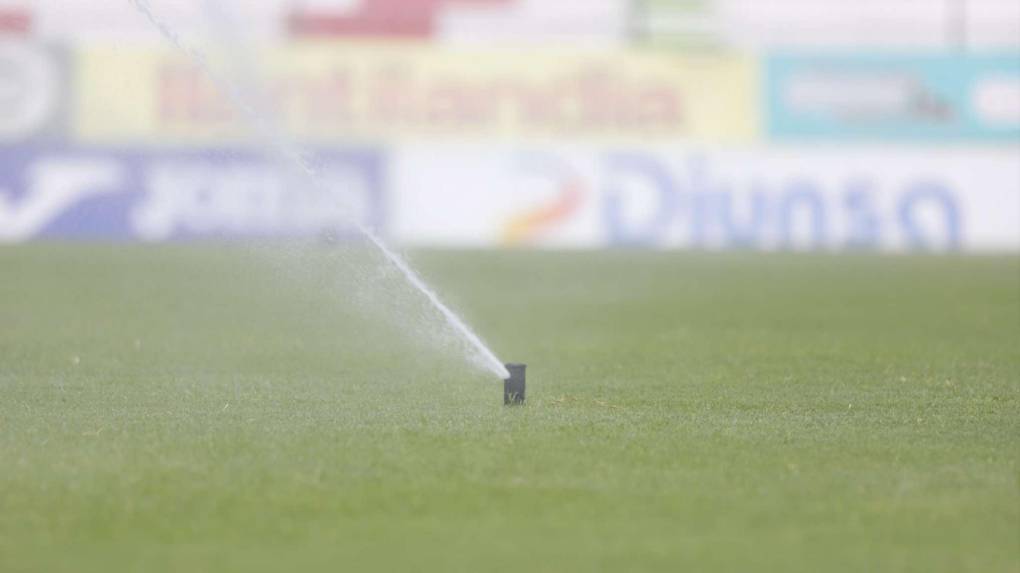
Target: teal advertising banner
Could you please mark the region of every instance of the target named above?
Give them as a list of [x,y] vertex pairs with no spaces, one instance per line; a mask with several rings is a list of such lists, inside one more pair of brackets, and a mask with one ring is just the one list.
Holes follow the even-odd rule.
[[775,55],[766,59],[765,99],[767,134],[774,139],[815,139],[949,143],[954,142],[1020,142],[1020,54],[988,55],[895,55],[874,53],[833,55]]

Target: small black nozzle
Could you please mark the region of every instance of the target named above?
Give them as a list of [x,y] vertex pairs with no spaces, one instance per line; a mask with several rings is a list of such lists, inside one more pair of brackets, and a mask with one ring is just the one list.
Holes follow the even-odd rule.
[[525,376],[526,364],[520,364],[508,363],[505,366],[509,373],[509,377],[504,382],[504,405],[514,405],[523,404],[525,400]]

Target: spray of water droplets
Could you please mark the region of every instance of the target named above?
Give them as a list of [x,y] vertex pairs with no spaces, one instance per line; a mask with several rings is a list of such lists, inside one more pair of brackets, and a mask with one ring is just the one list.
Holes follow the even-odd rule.
[[[304,185],[325,192],[323,180],[311,163],[275,121],[268,106],[263,105],[253,81],[244,86],[216,72],[203,51],[183,40],[179,34],[152,10],[148,0],[128,0],[159,32],[171,44],[190,58],[230,101],[265,143],[265,148],[280,164],[296,174]],[[507,370],[494,353],[468,325],[440,299],[438,295],[404,259],[384,242],[378,234],[355,217],[349,217],[351,223],[383,258],[439,315],[447,327],[457,334],[465,344],[470,359],[501,379],[509,377]],[[241,66],[244,58],[236,58],[233,65]],[[224,35],[229,32],[229,26],[222,26]],[[242,74],[246,71],[238,69]]]

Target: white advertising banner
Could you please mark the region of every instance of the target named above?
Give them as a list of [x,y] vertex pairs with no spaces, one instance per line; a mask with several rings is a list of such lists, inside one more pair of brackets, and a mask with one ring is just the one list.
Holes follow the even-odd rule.
[[553,248],[631,247],[777,250],[980,251],[1020,251],[1020,151],[1015,148],[789,147],[718,149],[658,147],[635,149],[569,147],[528,149],[431,146],[402,149],[391,157],[388,231],[398,242],[409,245],[455,247],[527,246]]

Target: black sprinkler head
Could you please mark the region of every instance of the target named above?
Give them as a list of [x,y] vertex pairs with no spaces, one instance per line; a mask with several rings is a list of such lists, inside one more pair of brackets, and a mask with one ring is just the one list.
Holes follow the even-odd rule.
[[509,377],[504,380],[504,405],[516,405],[523,404],[525,400],[525,376],[526,364],[519,364],[509,363],[504,365],[509,373]]

